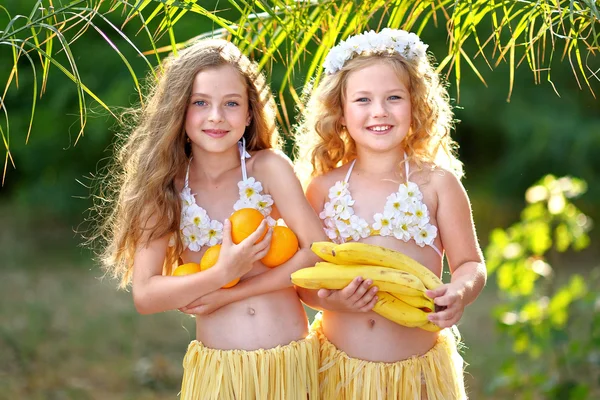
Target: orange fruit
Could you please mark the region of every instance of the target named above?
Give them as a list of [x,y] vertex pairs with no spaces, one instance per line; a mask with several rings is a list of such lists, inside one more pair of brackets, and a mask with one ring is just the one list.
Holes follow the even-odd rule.
[[180,265],[173,271],[172,275],[175,276],[180,276],[187,275],[200,272],[201,270],[200,265],[197,263],[186,263],[181,265]]
[[[231,225],[231,234],[233,243],[238,244],[253,233],[258,228],[264,217],[258,210],[251,208],[244,208],[234,212],[229,218]],[[267,231],[265,230],[264,234],[258,239],[256,243],[260,242],[265,236]]]
[[261,261],[265,266],[272,268],[281,265],[290,259],[297,251],[299,246],[297,237],[291,229],[285,226],[275,226],[273,229],[270,248],[267,254]]
[[[202,258],[200,262],[200,270],[203,271],[208,269],[212,267],[216,264],[219,257],[221,247],[220,243],[207,249]],[[223,288],[229,288],[235,286],[239,282],[240,278],[237,278],[222,287]]]

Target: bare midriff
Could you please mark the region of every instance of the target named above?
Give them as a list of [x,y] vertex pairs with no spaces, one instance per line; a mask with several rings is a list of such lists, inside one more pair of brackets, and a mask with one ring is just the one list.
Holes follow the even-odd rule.
[[335,313],[324,311],[323,316],[323,331],[328,340],[339,350],[343,351],[350,357],[370,361],[391,363],[425,354],[435,345],[438,333],[429,332],[418,328],[407,328],[385,319],[374,312],[362,313]]
[[[209,348],[228,350],[237,349],[249,351],[260,349],[269,349],[303,339],[308,335],[308,327],[307,316],[294,288],[290,287],[284,289],[252,297],[229,304],[208,315],[196,315],[196,339]],[[244,280],[269,270],[261,264],[257,262],[252,270],[241,279]]]
[[[322,322],[324,334],[331,343],[350,357],[370,361],[391,363],[422,355],[428,352],[436,343],[439,333],[426,331],[419,328],[408,328],[392,322],[372,311],[365,313],[344,313],[324,311]],[[439,277],[442,266],[440,258],[432,248],[422,248],[411,242],[407,243],[391,237],[372,236],[361,240],[361,242],[387,247],[406,254],[422,264],[429,267]]]

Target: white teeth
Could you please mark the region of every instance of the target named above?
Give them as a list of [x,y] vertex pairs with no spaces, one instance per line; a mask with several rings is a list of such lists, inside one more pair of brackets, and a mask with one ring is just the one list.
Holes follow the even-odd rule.
[[368,129],[379,132],[387,130],[391,128],[391,126],[387,125],[385,126],[375,126]]

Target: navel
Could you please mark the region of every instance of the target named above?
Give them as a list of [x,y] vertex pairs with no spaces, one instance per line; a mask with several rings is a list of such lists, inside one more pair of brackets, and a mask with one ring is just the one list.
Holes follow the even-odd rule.
[[375,324],[375,320],[373,319],[369,319],[369,322],[370,328],[373,328]]
[[249,315],[254,315],[255,313],[255,309],[251,307],[248,307],[247,311]]

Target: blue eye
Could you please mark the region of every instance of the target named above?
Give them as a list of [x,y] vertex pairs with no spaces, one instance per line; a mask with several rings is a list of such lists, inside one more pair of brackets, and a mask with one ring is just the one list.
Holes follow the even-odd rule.
[[228,106],[234,107],[240,105],[236,102],[234,101],[230,101],[225,104]]
[[393,95],[388,98],[391,100],[397,100],[402,99],[402,97],[394,95]]
[[359,102],[368,102],[369,100],[368,98],[364,97],[363,98],[359,98],[356,100],[354,101]]
[[195,105],[202,106],[206,105],[206,102],[202,100],[197,100],[199,101],[194,101],[193,104]]

